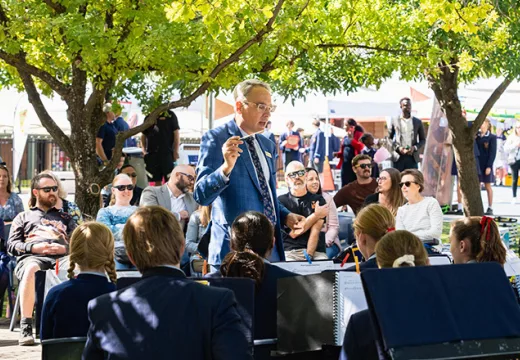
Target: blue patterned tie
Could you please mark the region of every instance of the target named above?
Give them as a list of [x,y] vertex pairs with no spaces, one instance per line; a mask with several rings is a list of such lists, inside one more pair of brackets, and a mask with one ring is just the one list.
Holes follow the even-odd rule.
[[256,151],[254,144],[254,137],[250,136],[245,139],[254,167],[255,167],[260,187],[262,200],[264,207],[263,213],[271,222],[274,226],[276,223],[276,218],[274,209],[266,178],[261,165],[260,161],[259,156]]

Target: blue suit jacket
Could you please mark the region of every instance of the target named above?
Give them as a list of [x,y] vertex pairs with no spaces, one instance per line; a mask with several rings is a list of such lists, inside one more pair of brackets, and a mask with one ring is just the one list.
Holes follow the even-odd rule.
[[369,310],[363,310],[363,311],[353,314],[349,321],[345,334],[339,360],[376,360],[380,359],[376,342],[376,336],[373,329],[372,322]]
[[90,325],[87,314],[87,308],[89,301],[99,296],[116,290],[116,286],[105,277],[92,274],[82,274],[80,273],[77,278],[62,283],[51,288],[45,299],[42,310],[42,315],[40,337],[43,340],[55,338],[74,337],[82,337],[86,336]]
[[310,160],[312,160],[316,158],[320,159],[320,161],[324,161],[326,156],[325,139],[324,132],[319,129],[317,129],[315,133],[312,135],[311,139],[310,148],[309,152]]
[[280,136],[279,141],[279,145],[280,149],[283,153],[283,159],[285,163],[286,163],[290,161],[299,161],[300,159],[300,155],[299,150],[297,150],[289,149],[284,146],[282,146],[282,143],[286,140],[288,136],[292,135],[296,135],[301,138],[300,139],[300,145],[302,140],[299,133],[296,131],[287,131]]
[[233,292],[229,290],[202,285],[186,279],[181,270],[165,267],[158,267],[144,271],[142,280],[125,288],[97,298],[89,302],[88,313],[91,324],[86,345],[83,354],[82,360],[113,359],[155,359],[226,360],[253,360],[247,339],[241,328],[241,319],[237,311],[237,306]]
[[[239,128],[234,120],[204,134],[201,141],[201,147],[197,169],[197,179],[194,192],[194,198],[201,205],[213,205],[211,217],[212,223],[208,260],[211,265],[218,265],[230,250],[229,239],[229,227],[238,215],[247,211],[257,211],[263,213],[264,208],[259,185],[255,169],[245,143],[239,146],[243,151],[229,177],[229,182],[226,183],[220,168],[224,161],[222,151],[223,144],[232,136],[242,136]],[[257,136],[256,138],[264,152],[270,171],[270,180],[269,184],[274,203],[277,220],[275,231],[276,242],[272,260],[285,260],[284,254],[280,223],[284,223],[289,211],[277,201],[276,184],[275,144],[263,136]]]

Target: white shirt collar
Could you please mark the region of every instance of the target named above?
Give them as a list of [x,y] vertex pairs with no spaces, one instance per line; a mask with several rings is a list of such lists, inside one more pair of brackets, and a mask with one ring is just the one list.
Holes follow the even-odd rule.
[[167,184],[168,193],[169,191],[170,198],[173,198],[178,200],[183,198],[183,197],[187,194],[183,193],[177,197],[176,198]]

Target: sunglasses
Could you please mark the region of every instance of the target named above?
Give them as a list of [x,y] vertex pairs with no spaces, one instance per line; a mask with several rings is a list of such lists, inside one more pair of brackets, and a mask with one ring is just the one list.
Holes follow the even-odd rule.
[[135,188],[134,187],[131,183],[130,185],[123,185],[113,186],[113,187],[122,192],[123,191],[127,190],[131,191]]
[[405,181],[407,182],[403,182],[399,184],[401,186],[399,187],[407,186],[405,187],[410,187],[412,183],[417,184],[416,182],[410,181]]
[[368,169],[366,168],[371,169],[372,167],[372,165],[370,164],[360,164],[355,166],[357,167],[355,168]]
[[58,191],[58,186],[50,186],[46,187],[36,188],[39,190],[43,190],[45,193],[56,192]]
[[300,170],[288,174],[286,175],[290,178],[294,178],[301,177],[305,176],[306,172],[305,170]]
[[187,177],[190,182],[194,182],[195,181],[195,177],[191,175],[181,172],[178,172],[181,174]]

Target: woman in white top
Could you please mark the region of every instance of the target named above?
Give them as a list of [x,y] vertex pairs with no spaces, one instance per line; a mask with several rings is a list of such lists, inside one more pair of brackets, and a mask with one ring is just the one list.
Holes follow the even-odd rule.
[[341,246],[339,238],[339,220],[337,208],[331,195],[322,191],[319,175],[314,168],[307,168],[306,183],[308,191],[313,194],[321,194],[329,206],[328,214],[321,235],[324,235],[325,239],[326,249],[327,256],[331,259],[341,252]]
[[400,185],[404,196],[408,201],[408,203],[400,207],[397,212],[396,221],[396,230],[406,230],[414,234],[424,242],[429,242],[434,239],[438,239],[440,242],[440,237],[442,233],[443,215],[439,204],[436,199],[429,197],[423,197],[421,194],[424,188],[424,179],[422,173],[415,169],[409,169],[401,172],[401,181]]
[[515,126],[514,132],[508,137],[504,145],[504,150],[507,154],[507,163],[511,166],[512,174],[512,187],[513,195],[512,204],[516,203],[517,188],[518,178],[520,167],[520,122],[517,122]]

